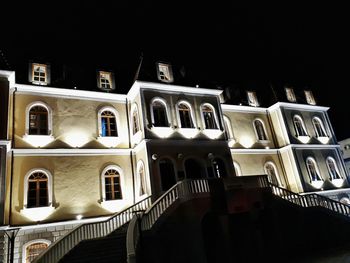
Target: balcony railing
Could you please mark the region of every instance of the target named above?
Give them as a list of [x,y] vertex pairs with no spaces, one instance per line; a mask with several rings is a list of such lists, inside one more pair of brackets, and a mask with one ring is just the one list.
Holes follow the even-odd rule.
[[145,210],[150,206],[151,202],[151,197],[147,197],[141,201],[116,214],[110,218],[104,221],[100,222],[83,224],[76,227],[71,232],[64,236],[63,236],[55,242],[46,250],[35,259],[34,262],[39,263],[53,263],[57,262],[61,259],[72,249],[81,241],[86,240],[93,239],[106,236],[125,224],[131,220],[135,211]]

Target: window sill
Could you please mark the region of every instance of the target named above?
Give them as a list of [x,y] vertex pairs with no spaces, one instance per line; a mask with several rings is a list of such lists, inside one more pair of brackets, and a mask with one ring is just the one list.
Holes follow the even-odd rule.
[[170,136],[173,132],[174,131],[173,128],[169,127],[158,127],[152,126],[151,129],[151,131],[157,135],[158,137],[162,138],[166,138]]
[[199,130],[196,128],[183,128],[179,127],[178,130],[178,132],[182,134],[184,137],[189,138],[193,138],[198,134]]
[[203,133],[204,134],[211,139],[216,139],[224,132],[218,129],[205,129],[202,131]]
[[309,136],[297,136],[297,139],[301,142],[305,144],[309,142],[310,138]]
[[105,146],[110,148],[112,147],[116,147],[120,142],[121,141],[119,137],[105,136],[99,136],[98,138],[97,136],[97,141],[104,145]]
[[332,181],[331,179],[331,183],[335,186],[338,187],[338,188],[342,186],[344,182],[344,179],[333,179]]
[[325,136],[321,136],[319,137],[315,137],[323,144],[327,144],[329,141],[329,137]]
[[324,182],[325,181],[321,181],[320,180],[316,181],[312,181],[311,184],[312,186],[318,189],[319,189],[323,186]]
[[125,207],[129,205],[129,204],[128,200],[122,199],[119,199],[115,200],[105,200],[101,201],[101,206],[105,209],[111,212],[116,212],[120,211],[125,208]]
[[35,147],[43,147],[52,142],[53,140],[54,142],[54,137],[51,135],[29,135],[27,134],[23,136],[23,140],[24,140],[30,144]]
[[132,135],[132,142],[135,144],[141,143],[140,142],[142,139],[142,133],[140,129],[139,131]]
[[42,207],[24,208],[20,210],[20,213],[24,216],[33,221],[41,221],[45,219],[51,215],[54,211],[55,209],[54,207],[50,205],[51,206]]
[[49,84],[47,82],[39,81],[32,81],[32,84],[37,85],[47,86]]

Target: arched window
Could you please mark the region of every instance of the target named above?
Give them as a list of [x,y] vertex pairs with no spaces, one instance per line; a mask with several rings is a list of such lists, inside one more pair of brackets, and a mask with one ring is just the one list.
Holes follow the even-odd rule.
[[268,140],[265,129],[264,124],[262,120],[257,119],[255,120],[254,121],[254,126],[258,140],[261,141],[263,141]]
[[228,139],[232,139],[234,138],[234,134],[233,133],[231,124],[230,120],[227,116],[223,116],[225,129]]
[[117,166],[112,165],[105,168],[102,173],[102,179],[103,195],[103,199],[106,201],[114,200],[123,199],[121,185],[121,176],[122,170]]
[[110,107],[105,107],[101,109],[100,109],[98,113],[98,117],[99,121],[98,125],[99,129],[99,133],[101,137],[118,137],[118,133],[117,126],[118,128],[117,122],[118,114],[116,110]]
[[323,123],[320,118],[316,117],[315,116],[312,120],[313,126],[317,137],[327,137],[327,134],[324,127]]
[[320,175],[319,169],[316,162],[313,157],[308,157],[306,160],[306,164],[308,173],[310,178],[310,181],[311,183],[319,181],[323,181]]
[[174,164],[170,159],[166,158],[163,158],[159,160],[159,167],[160,171],[161,183],[162,191],[165,191],[172,187],[175,183],[176,185],[176,180]]
[[140,130],[139,119],[138,109],[136,104],[133,105],[132,116],[132,127],[133,135],[137,133]]
[[330,179],[330,180],[341,179],[340,173],[336,162],[334,158],[330,157],[327,157],[326,161],[328,170],[329,171]]
[[23,258],[22,262],[26,263],[30,263],[33,262],[36,257],[42,252],[46,249],[48,248],[48,247],[51,243],[51,241],[42,239],[36,239],[38,240],[33,240],[24,244],[23,246],[22,253],[22,258]]
[[271,183],[278,186],[280,185],[279,181],[279,177],[276,165],[272,162],[266,162],[264,166],[265,173],[267,174],[268,180]]
[[236,176],[242,176],[242,173],[240,165],[239,166],[238,162],[234,161],[233,163],[235,171]]
[[138,191],[138,195],[141,196],[147,193],[146,185],[146,181],[145,172],[144,163],[140,160],[137,164],[137,169],[138,181],[137,185]]
[[25,178],[25,183],[24,208],[45,207],[51,205],[52,201],[52,188],[51,181],[52,183],[51,174],[47,170],[41,169],[36,169],[28,172]]
[[295,127],[296,136],[308,136],[307,132],[306,131],[305,125],[302,119],[299,115],[294,115],[293,119],[294,129]]
[[193,115],[192,109],[190,104],[188,102],[182,101],[177,104],[178,121],[180,125],[181,128],[195,128],[194,124]]
[[153,126],[158,127],[169,127],[169,124],[168,115],[166,102],[162,99],[160,98],[156,98],[152,100],[151,105],[151,117]]
[[52,129],[52,118],[51,109],[45,104],[41,102],[34,102],[27,106],[26,113],[26,134],[31,135],[51,135]]
[[207,103],[201,105],[201,110],[204,127],[206,129],[218,129],[218,123],[217,118],[214,107],[211,105]]

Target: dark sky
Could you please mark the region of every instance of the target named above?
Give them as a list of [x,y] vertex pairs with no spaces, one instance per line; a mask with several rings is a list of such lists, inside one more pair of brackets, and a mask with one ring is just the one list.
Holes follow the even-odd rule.
[[0,14],[1,30],[0,45],[10,64],[15,65],[18,61],[32,57],[43,57],[52,61],[82,64],[97,63],[109,64],[117,68],[127,68],[131,61],[137,60],[140,54],[165,55],[199,72],[200,77],[247,85],[266,86],[271,82],[277,85],[288,83],[301,87],[307,86],[312,88],[320,104],[331,107],[329,112],[338,140],[350,137],[350,130],[347,126],[346,120],[350,113],[347,91],[349,70],[348,62],[349,58],[349,19],[345,7],[318,4],[313,6],[287,4],[271,7],[263,5],[242,7],[230,1],[223,3],[211,0],[210,3],[184,4],[178,1],[129,1],[72,1],[66,4],[60,1],[53,5],[51,1],[41,2],[14,3],[0,6]]

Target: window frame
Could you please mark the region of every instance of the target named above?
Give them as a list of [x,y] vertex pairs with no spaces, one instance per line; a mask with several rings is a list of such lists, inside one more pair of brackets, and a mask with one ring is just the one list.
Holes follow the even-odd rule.
[[[253,120],[253,125],[256,137],[259,142],[267,142],[269,141],[269,137],[268,136],[265,124],[263,120],[259,118],[257,118]],[[265,139],[261,139],[259,138],[259,134],[258,130],[256,126],[256,122],[260,122],[262,126],[264,134]]]
[[[158,62],[156,63],[157,73],[157,77],[159,81],[167,83],[171,83],[174,82],[174,78],[172,69],[172,65],[170,63]],[[169,75],[169,80],[162,79],[160,74],[161,72],[160,67],[166,67],[167,70]]]
[[[31,71],[32,75],[31,76],[31,80],[32,84],[41,85],[48,85],[48,65],[39,63],[32,63],[32,67]],[[45,76],[44,75],[45,80],[43,81],[39,79],[40,80],[34,80],[35,76],[35,74],[33,73],[37,72],[33,69],[36,67],[42,67],[44,68],[44,72]],[[39,77],[40,79],[40,76]]]
[[255,91],[246,91],[247,93],[247,97],[248,105],[250,106],[259,107],[260,105],[260,104],[258,100],[257,95]]
[[[197,125],[195,120],[194,111],[192,106],[192,104],[185,100],[181,100],[176,103],[176,114],[178,126],[181,129],[197,129]],[[192,123],[193,127],[182,127],[180,113],[180,111],[179,106],[182,104],[186,105],[186,106],[189,110],[190,115],[190,119]]]
[[[305,162],[306,164],[306,168],[310,182],[310,184],[316,183],[316,187],[319,188],[322,186],[317,183],[318,182],[322,182],[322,185],[324,181],[323,178],[321,176],[320,171],[318,165],[316,161],[313,157],[310,156],[306,158]],[[311,161],[313,163],[317,177],[321,180],[312,180],[312,176],[308,163],[308,161]]]
[[[166,100],[160,97],[154,97],[150,102],[150,111],[152,127],[167,128],[171,127],[171,119],[170,112],[168,108],[168,104],[167,104]],[[163,105],[165,112],[167,126],[155,126],[154,106],[154,104],[155,102],[158,102]]]
[[[106,107],[102,107],[98,112],[98,137],[109,138],[118,138],[120,133],[119,130],[120,124],[120,120],[118,111],[114,108],[109,106],[104,106]],[[102,115],[104,111],[109,111],[113,113],[115,118],[116,124],[116,130],[117,136],[103,136],[102,133]]]
[[223,115],[224,126],[227,136],[229,140],[233,140],[235,139],[232,127],[231,121],[229,117],[225,115]]
[[[99,87],[101,90],[110,91],[108,90],[113,90],[114,88],[114,86],[112,72],[108,71],[98,71],[98,81]],[[102,76],[104,75],[108,75],[108,79],[110,87],[110,88],[103,87],[102,84],[103,86],[102,79],[103,79]],[[104,85],[106,84],[105,82]]]
[[[148,195],[148,191],[146,175],[146,171],[144,163],[142,160],[138,160],[136,169],[137,179],[136,188],[138,192],[137,196],[140,198],[146,195]],[[144,187],[143,190],[144,193],[142,195],[138,194],[140,193],[139,190],[141,190],[143,184]],[[143,177],[141,177],[140,170],[142,167],[143,169]]]
[[[23,203],[23,207],[26,209],[38,209],[48,207],[52,207],[53,194],[53,190],[52,181],[53,183],[52,175],[49,171],[43,168],[34,168],[36,169],[31,169],[31,170],[27,172],[24,178],[24,190]],[[48,198],[48,205],[46,206],[32,207],[28,208],[28,198],[29,182],[29,178],[33,173],[37,173],[38,172],[44,173],[47,177],[48,179],[47,184],[48,192],[47,190]]]
[[[344,179],[340,172],[338,165],[336,161],[332,156],[328,156],[326,159],[326,164],[329,175],[330,181],[336,180],[339,179],[343,180]],[[328,161],[329,161],[333,162],[337,175],[338,173],[339,178],[332,178],[331,171]]]
[[[52,111],[50,107],[45,103],[40,101],[36,101],[27,105],[25,112],[25,135],[30,136],[52,136]],[[45,108],[47,111],[47,126],[48,134],[44,135],[36,134],[29,134],[30,128],[30,110],[34,107],[35,107],[38,106]]]
[[[124,175],[123,171],[119,166],[115,165],[108,165],[102,170],[101,177],[101,183],[102,189],[101,193],[102,195],[102,199],[101,197],[102,202],[112,202],[125,200],[124,189],[125,191],[124,182]],[[108,170],[112,170],[112,169],[117,171],[119,175],[119,180],[121,196],[123,198],[117,199],[106,200],[106,190],[105,179],[105,175]]]
[[[293,114],[292,122],[293,120],[293,125],[296,135],[296,137],[309,137],[309,134],[307,130],[303,119],[300,115],[296,114],[294,116]],[[300,135],[295,123],[295,119],[298,119],[299,120],[301,124],[301,128],[302,128],[305,134],[306,135]]]
[[313,92],[310,90],[304,90],[304,92],[307,104],[312,105],[316,105],[316,101],[314,97]]
[[[220,124],[217,115],[216,111],[213,105],[209,103],[202,103],[200,106],[201,117],[202,121],[203,127],[205,130],[220,130]],[[211,109],[213,116],[214,120],[212,120],[216,126],[216,128],[207,128],[206,125],[204,113],[203,108],[205,107],[209,107]]]
[[297,101],[296,98],[294,91],[294,89],[290,87],[285,87],[285,91],[287,100],[290,102],[295,103]]
[[[264,171],[268,177],[269,175],[267,171],[267,167],[270,165],[272,166],[274,171],[277,182],[277,186],[282,186],[278,170],[276,164],[272,161],[267,161],[266,163],[265,161],[264,167]],[[270,183],[272,183],[271,181]]]
[[50,246],[52,242],[50,240],[42,239],[35,239],[30,241],[29,241],[23,244],[22,249],[22,263],[27,263],[26,259],[27,255],[27,248],[32,245],[38,243],[43,243],[47,245],[48,247],[46,249]]
[[[317,138],[327,138],[329,137],[327,133],[323,122],[318,116],[314,116],[312,119],[312,122],[315,133]],[[325,136],[320,136],[318,133],[318,131],[315,124],[315,122],[316,120],[319,124],[321,131],[322,132],[323,132]]]

